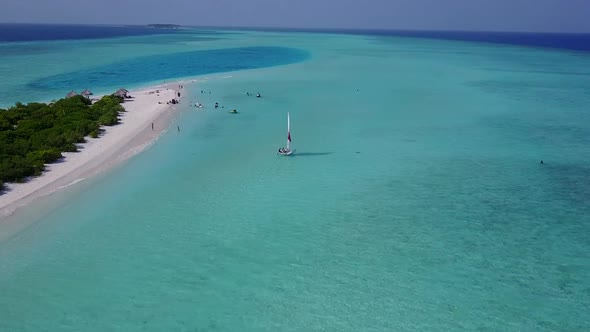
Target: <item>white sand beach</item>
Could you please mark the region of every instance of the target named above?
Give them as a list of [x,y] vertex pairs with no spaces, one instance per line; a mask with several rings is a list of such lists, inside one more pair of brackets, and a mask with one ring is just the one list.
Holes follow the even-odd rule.
[[[79,151],[63,153],[64,159],[58,163],[47,165],[45,172],[41,176],[32,178],[24,183],[14,183],[6,184],[6,190],[0,197],[0,218],[11,215],[17,209],[24,206],[39,197],[44,196],[83,180],[113,166],[143,150],[151,144],[163,133],[167,130],[175,116],[178,105],[166,103],[174,98],[178,99],[179,85],[184,82],[176,82],[128,92],[134,98],[126,100],[123,105],[126,111],[120,115],[120,124],[110,127],[102,127],[106,131],[97,139],[86,137],[86,143],[79,145]],[[152,122],[154,127],[152,131]]]

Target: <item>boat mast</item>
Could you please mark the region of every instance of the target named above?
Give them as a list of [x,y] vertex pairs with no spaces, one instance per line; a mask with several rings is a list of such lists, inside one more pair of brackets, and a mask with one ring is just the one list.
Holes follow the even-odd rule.
[[287,149],[290,150],[291,137],[290,134],[290,115],[288,111],[288,135],[287,140],[288,138],[287,143]]

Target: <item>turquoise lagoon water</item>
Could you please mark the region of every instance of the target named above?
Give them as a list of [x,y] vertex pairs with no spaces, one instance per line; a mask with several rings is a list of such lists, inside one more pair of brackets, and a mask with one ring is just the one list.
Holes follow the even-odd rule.
[[[242,70],[281,65],[305,60],[310,55],[304,50],[284,47],[251,45],[247,44],[242,47],[234,47],[237,43],[227,43],[232,38],[226,37],[226,43],[211,43],[220,38],[215,35],[201,32],[190,34],[184,31],[177,34],[123,37],[101,40],[62,40],[47,42],[34,42],[0,43],[0,75],[6,78],[0,85],[0,107],[9,107],[15,102],[42,101],[63,97],[72,90],[79,92],[89,87],[95,94],[110,93],[122,86],[133,88],[150,83],[162,83],[168,79],[187,77],[225,71]],[[220,32],[219,36],[233,35]],[[212,50],[208,42],[215,46]]]
[[[213,40],[187,41],[191,34],[135,37],[79,42],[52,42],[53,50],[30,57],[54,61],[65,56],[75,63],[37,72],[14,69],[13,95],[33,82],[146,56],[247,47],[286,47],[308,52],[310,58],[284,61],[287,65],[207,75],[190,91],[188,99],[210,106],[217,101],[226,108],[198,110],[186,107],[176,121],[183,131],[167,133],[156,145],[114,170],[53,195],[51,204],[40,203],[9,221],[31,225],[0,244],[0,330],[13,331],[217,331],[412,331],[433,330],[580,331],[589,330],[590,288],[590,206],[589,125],[590,58],[587,54],[509,46],[407,38],[260,32],[225,34]],[[298,153],[290,158],[278,158],[274,152],[285,143],[286,112],[291,112],[293,141]],[[262,92],[263,98],[247,97],[246,92]],[[226,113],[230,108],[239,108],[238,116]]]
[[27,85],[37,91],[65,90],[73,86],[91,85],[98,88],[107,88],[117,84],[121,86],[132,85],[149,81],[164,81],[172,77],[182,77],[216,73],[222,71],[231,71],[281,65],[305,60],[308,56],[306,52],[295,49],[275,47],[243,47],[235,48],[197,51],[139,57],[105,65],[41,78]]

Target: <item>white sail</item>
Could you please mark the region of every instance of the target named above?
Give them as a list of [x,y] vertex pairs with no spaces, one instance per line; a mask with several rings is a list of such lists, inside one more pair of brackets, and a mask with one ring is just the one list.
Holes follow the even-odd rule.
[[279,155],[287,156],[291,155],[294,151],[291,147],[291,142],[290,123],[290,114],[288,111],[287,116],[287,143],[286,147],[278,149],[280,150],[276,153]]

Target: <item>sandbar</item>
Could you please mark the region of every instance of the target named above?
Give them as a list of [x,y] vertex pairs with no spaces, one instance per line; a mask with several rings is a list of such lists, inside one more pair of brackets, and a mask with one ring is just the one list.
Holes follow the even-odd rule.
[[133,98],[125,101],[122,105],[125,109],[121,114],[119,124],[109,127],[103,126],[104,132],[97,138],[86,137],[86,142],[79,145],[79,151],[62,153],[64,158],[57,163],[49,164],[41,176],[31,178],[23,183],[5,183],[6,190],[0,196],[0,219],[11,215],[17,210],[25,206],[36,199],[84,180],[116,165],[149,147],[161,135],[167,130],[175,117],[180,104],[166,104],[173,99],[179,99],[177,93],[184,94],[180,87],[183,82],[174,82],[131,91],[129,93]]

